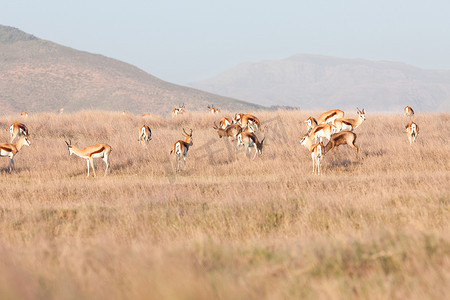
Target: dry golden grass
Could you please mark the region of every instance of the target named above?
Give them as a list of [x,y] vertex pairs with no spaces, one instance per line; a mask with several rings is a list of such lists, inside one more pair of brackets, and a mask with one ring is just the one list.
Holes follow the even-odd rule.
[[[383,298],[406,299],[443,298],[450,293],[450,230],[449,225],[450,143],[449,114],[418,114],[413,118],[420,127],[417,143],[410,147],[404,128],[408,120],[402,115],[367,115],[367,120],[356,130],[361,159],[356,160],[351,149],[342,145],[340,161],[325,155],[322,176],[312,175],[310,154],[299,143],[299,137],[306,131],[303,122],[310,114],[299,112],[262,112],[257,114],[263,124],[267,144],[262,155],[251,162],[240,153],[234,157],[234,145],[219,139],[211,124],[220,118],[204,113],[188,113],[174,120],[155,117],[144,119],[119,113],[93,112],[87,111],[69,115],[39,114],[26,118],[32,145],[23,149],[15,158],[16,173],[8,174],[8,158],[0,158],[0,183],[2,194],[0,207],[0,298],[19,299],[260,299],[378,299]],[[106,177],[86,178],[86,162],[69,154],[63,139],[71,139],[73,144],[82,147],[103,141],[112,146],[110,174]],[[180,174],[175,174],[169,153],[175,141],[182,138],[182,127],[193,130],[193,144]],[[145,122],[152,128],[153,138],[146,149],[137,142],[139,127]],[[0,120],[0,141],[9,141],[8,128],[17,118],[3,116]],[[102,176],[105,165],[102,160],[96,160],[97,173]]]

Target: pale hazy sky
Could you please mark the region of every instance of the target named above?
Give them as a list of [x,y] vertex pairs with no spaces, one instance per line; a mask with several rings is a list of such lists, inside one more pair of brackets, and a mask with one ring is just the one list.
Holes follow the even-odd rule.
[[450,0],[305,0],[289,1],[281,0],[265,1],[225,0],[221,1],[207,0],[141,0],[116,1],[112,0],[8,0],[0,0],[0,24],[15,27],[41,38],[80,50],[100,54],[132,64],[157,77],[174,83],[185,84],[210,77],[244,62],[286,58],[297,53],[319,54],[339,57],[399,61],[425,68],[450,70]]

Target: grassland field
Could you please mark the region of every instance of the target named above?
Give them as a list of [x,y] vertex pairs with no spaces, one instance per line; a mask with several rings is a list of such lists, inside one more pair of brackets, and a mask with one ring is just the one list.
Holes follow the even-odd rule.
[[[450,291],[450,114],[416,114],[413,119],[420,127],[417,143],[409,145],[404,126],[411,120],[400,114],[366,114],[367,120],[355,130],[360,151],[358,160],[349,146],[341,146],[339,161],[329,153],[324,157],[321,176],[311,174],[312,166],[310,154],[299,142],[306,130],[303,121],[310,115],[317,117],[319,113],[298,111],[256,112],[264,127],[257,135],[265,138],[264,152],[253,161],[245,157],[242,149],[235,155],[235,143],[219,138],[212,126],[223,115],[232,116],[231,111],[215,117],[206,113],[187,113],[175,119],[152,116],[147,118],[111,112],[84,111],[78,113],[61,115],[42,113],[23,119],[18,116],[0,116],[0,142],[9,142],[9,126],[16,121],[24,122],[29,128],[31,146],[22,148],[15,158],[16,173],[8,174],[9,158],[0,158],[0,298],[7,299],[445,299]],[[104,142],[111,145],[111,173],[102,177],[105,166],[102,160],[95,160],[97,177],[87,178],[86,161],[69,153],[64,141],[69,139],[78,147]],[[174,171],[174,157],[169,154],[174,142],[182,138],[182,128],[193,130],[193,145],[189,150],[186,163],[178,174]],[[138,143],[138,130],[145,122],[152,130],[152,139],[146,148]],[[356,113],[346,112],[346,117],[356,117]]]

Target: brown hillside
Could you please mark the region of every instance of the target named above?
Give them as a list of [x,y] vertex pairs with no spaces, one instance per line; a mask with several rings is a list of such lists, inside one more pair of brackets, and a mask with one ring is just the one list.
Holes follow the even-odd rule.
[[169,113],[174,106],[184,102],[188,110],[205,110],[207,105],[213,103],[218,107],[234,111],[238,110],[255,109],[255,105],[236,100],[165,82],[135,67],[120,61],[102,56],[80,51],[42,40],[11,27],[0,26],[0,103],[3,109],[2,113],[10,113],[20,111],[36,112],[45,111],[58,111],[61,107],[68,111],[77,111],[83,109],[91,109],[121,111],[125,110],[136,113],[147,112],[162,114]]

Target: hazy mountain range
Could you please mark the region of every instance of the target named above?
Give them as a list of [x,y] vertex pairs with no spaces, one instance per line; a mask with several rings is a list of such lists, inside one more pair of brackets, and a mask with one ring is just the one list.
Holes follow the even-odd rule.
[[169,114],[172,108],[184,102],[187,110],[207,110],[206,105],[213,104],[219,108],[235,111],[243,111],[254,110],[257,106],[249,103],[200,91],[192,88],[176,85],[159,79],[133,66],[120,61],[95,54],[80,51],[43,40],[12,27],[0,26],[0,104],[2,108],[1,113],[5,114],[22,111],[33,112],[50,111],[57,112],[60,108],[64,108],[65,112],[76,111],[83,109],[96,109],[118,111],[126,110],[135,113],[147,112],[161,114]]
[[298,107],[306,110],[317,109],[322,110],[335,108],[354,109],[358,106],[370,111],[385,111],[400,112],[405,105],[410,105],[418,111],[450,111],[450,71],[441,70],[426,70],[402,63],[382,61],[373,61],[358,59],[347,59],[315,55],[306,55],[300,54],[281,60],[272,60],[241,64],[212,78],[192,83],[192,87],[218,94],[268,106],[275,105],[284,105]]

